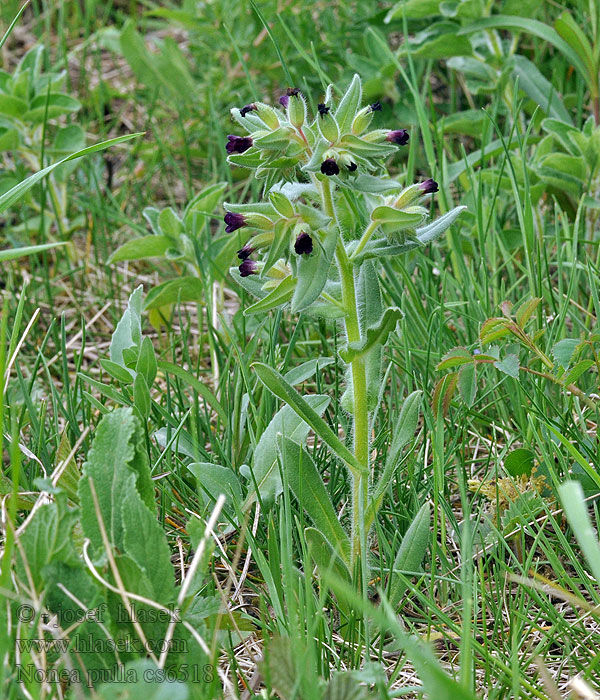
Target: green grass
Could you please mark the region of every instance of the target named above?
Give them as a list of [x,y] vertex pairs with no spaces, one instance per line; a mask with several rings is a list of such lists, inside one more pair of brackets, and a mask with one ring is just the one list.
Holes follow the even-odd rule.
[[[363,599],[347,620],[342,609],[344,593],[316,577],[304,535],[308,520],[291,493],[238,514],[239,525],[213,543],[201,595],[223,595],[227,608],[220,634],[205,634],[213,653],[202,660],[221,667],[210,683],[189,683],[190,698],[220,697],[226,677],[231,698],[270,690],[287,659],[280,637],[289,638],[296,662],[296,698],[319,698],[321,681],[347,669],[373,689],[374,697],[442,698],[378,603],[402,538],[422,504],[429,501],[433,514],[428,551],[421,571],[406,573],[407,591],[394,612],[404,631],[431,642],[437,658],[467,696],[499,699],[566,697],[569,682],[578,676],[600,694],[599,586],[562,512],[555,488],[571,475],[579,457],[600,474],[597,363],[577,383],[595,403],[595,409],[542,377],[521,370],[517,380],[490,365],[478,365],[478,392],[470,407],[455,393],[446,412],[433,411],[438,362],[452,347],[478,348],[481,326],[506,301],[542,298],[527,330],[545,330],[537,343],[549,357],[558,340],[593,334],[600,313],[597,209],[580,204],[586,192],[596,197],[596,175],[575,197],[549,186],[537,201],[523,164],[533,160],[542,131],[532,104],[516,95],[510,80],[478,94],[445,61],[395,52],[404,23],[383,24],[389,4],[342,2],[257,2],[271,36],[249,4],[230,1],[207,3],[199,16],[193,3],[33,3],[19,22],[28,37],[49,47],[48,66],[67,67],[70,92],[83,103],[77,119],[91,143],[144,130],[145,137],[82,161],[68,180],[70,220],[82,217],[65,246],[19,263],[3,262],[4,302],[0,340],[0,377],[20,342],[0,403],[0,444],[5,446],[0,493],[35,500],[40,482],[56,468],[63,434],[82,467],[102,414],[131,399],[131,390],[110,379],[100,364],[129,295],[140,282],[146,290],[185,272],[177,262],[107,263],[108,256],[124,241],[147,232],[143,208],[173,206],[178,212],[206,184],[225,181],[227,201],[257,200],[261,184],[225,163],[224,136],[233,129],[228,110],[258,98],[274,102],[291,78],[315,107],[330,79],[343,87],[357,70],[365,81],[368,101],[383,100],[382,125],[395,123],[412,131],[408,159],[391,161],[390,170],[408,179],[433,176],[441,182],[435,213],[466,203],[469,212],[439,242],[386,264],[382,282],[387,302],[405,312],[386,354],[387,384],[374,420],[374,471],[382,470],[405,396],[418,389],[424,392],[423,414],[413,440],[405,450],[371,537],[372,578],[366,594],[378,608],[371,612]],[[212,510],[186,466],[192,461],[212,462],[241,472],[280,404],[261,384],[250,365],[261,361],[283,373],[309,359],[336,356],[340,330],[333,322],[277,311],[264,318],[241,314],[251,301],[229,278],[207,253],[223,226],[219,209],[215,218],[198,217],[196,256],[205,298],[198,304],[176,304],[170,322],[154,328],[144,316],[144,335],[151,338],[158,359],[185,367],[214,395],[219,411],[181,378],[161,371],[151,391],[152,407],[143,431],[158,503],[178,579],[194,557],[189,514],[208,518]],[[37,626],[18,625],[5,600],[44,606],[44,593],[9,578],[13,522],[18,528],[29,512],[14,496],[3,502],[1,643],[3,698],[62,698],[60,685],[24,687],[17,682],[14,639],[42,634]],[[505,479],[504,458],[516,447],[531,449],[550,486],[549,497],[534,504],[523,498],[508,528],[489,522],[496,503],[469,489],[469,480]],[[537,38],[522,33],[518,44],[563,98],[578,128],[588,115],[585,84],[562,55]],[[186,72],[153,78],[155,67],[107,48],[130,19],[147,45],[169,35],[181,48]],[[345,470],[318,440],[309,440],[310,451],[345,526],[349,521],[350,487]],[[319,370],[303,387],[304,393],[326,393],[333,399],[324,417],[334,432],[348,436],[351,421],[338,405],[343,379],[339,361]],[[1,248],[44,243],[59,237],[57,230],[17,228],[32,215],[32,201],[24,201],[2,216]],[[479,132],[455,134],[444,131],[444,118],[469,107],[486,110]],[[450,182],[449,167],[497,138],[508,145]],[[511,338],[498,341],[503,353],[518,353],[522,366],[541,370]],[[13,34],[2,51],[8,72],[24,51]],[[535,18],[550,23],[563,8],[544,2]],[[588,3],[570,2],[568,6],[585,25]],[[6,29],[18,7],[7,2],[0,15]],[[594,525],[600,523],[597,500],[586,490]],[[545,667],[561,692],[545,687],[540,669]],[[163,450],[154,436],[160,428],[173,449]],[[262,654],[274,658],[255,675]],[[87,378],[110,385],[108,396]],[[11,154],[4,152],[3,167],[13,169]],[[406,24],[410,33],[428,24]],[[251,633],[235,631],[240,620]],[[48,198],[42,187],[35,202]]]

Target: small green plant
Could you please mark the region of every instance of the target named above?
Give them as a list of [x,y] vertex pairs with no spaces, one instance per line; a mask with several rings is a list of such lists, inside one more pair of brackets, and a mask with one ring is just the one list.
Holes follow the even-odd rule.
[[[264,185],[264,201],[257,203],[225,203],[227,231],[238,238],[240,266],[231,270],[233,277],[258,300],[244,311],[246,315],[261,314],[288,305],[292,312],[337,319],[343,327],[343,340],[338,355],[345,368],[346,388],[340,404],[352,417],[351,445],[336,434],[321,416],[329,402],[329,396],[302,396],[276,369],[260,362],[252,365],[262,383],[286,405],[274,418],[255,451],[252,477],[261,498],[276,497],[287,483],[314,524],[305,533],[316,563],[323,569],[333,565],[346,580],[353,577],[361,560],[363,573],[367,573],[367,537],[394,473],[400,448],[413,436],[419,412],[419,391],[407,399],[384,471],[375,485],[372,481],[371,419],[382,391],[382,356],[387,341],[402,316],[400,309],[384,305],[379,277],[381,261],[423,246],[445,232],[465,207],[457,207],[429,224],[426,201],[439,187],[432,178],[407,186],[386,174],[384,162],[410,140],[407,130],[369,129],[379,104],[361,106],[361,81],[357,75],[339,101],[334,100],[334,86],[330,86],[314,120],[309,119],[305,97],[296,89],[290,89],[279,99],[283,110],[258,102],[231,111],[234,119],[247,135],[228,135],[227,148],[230,164],[251,168]],[[348,534],[340,522],[317,467],[302,444],[310,427],[348,471],[352,484],[351,530]]]

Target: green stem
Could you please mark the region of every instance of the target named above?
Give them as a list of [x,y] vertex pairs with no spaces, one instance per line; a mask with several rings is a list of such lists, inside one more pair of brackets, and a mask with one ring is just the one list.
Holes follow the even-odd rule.
[[351,262],[353,260],[360,254],[371,238],[376,229],[379,224],[376,222],[372,221],[368,226],[359,241],[355,249],[350,258]]
[[[354,454],[358,461],[364,468],[364,473],[353,471],[352,532],[352,563],[355,564],[361,554],[366,555],[364,548],[366,537],[364,527],[369,487],[368,477],[369,465],[369,419],[367,395],[366,370],[363,358],[357,358],[351,364],[354,424],[353,428]],[[360,342],[360,329],[353,266],[348,256],[340,232],[336,247],[336,255],[342,289],[342,304],[345,311],[345,327],[348,343]],[[337,222],[331,187],[328,179],[321,182],[325,213]]]

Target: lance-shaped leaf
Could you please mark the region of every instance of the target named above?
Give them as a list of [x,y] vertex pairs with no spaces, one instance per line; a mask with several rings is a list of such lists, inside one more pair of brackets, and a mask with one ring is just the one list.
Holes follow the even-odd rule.
[[278,307],[290,301],[292,298],[296,284],[296,279],[289,275],[282,280],[279,285],[275,288],[263,298],[244,310],[244,315],[249,315],[257,313],[262,313]]
[[150,290],[147,296],[144,308],[149,310],[173,303],[198,302],[204,298],[204,288],[202,282],[197,277],[189,276],[183,277],[167,281]]
[[295,442],[283,436],[278,436],[278,446],[282,463],[289,485],[301,506],[306,512],[316,528],[332,546],[334,550],[347,564],[350,560],[350,540],[340,523],[322,479],[314,462],[306,450]]
[[[325,577],[329,575],[333,576],[338,580],[342,580],[349,584],[351,583],[351,575],[347,565],[342,559],[334,550],[332,546],[320,531],[313,527],[309,527],[304,530],[305,537],[308,547],[309,552],[319,571],[321,577]],[[349,614],[350,610],[343,597],[338,597],[338,605],[341,611],[347,615]]]
[[172,241],[166,236],[160,235],[150,235],[142,237],[131,239],[118,248],[108,259],[108,264],[128,260],[136,260],[154,257],[162,257],[170,246],[172,245]]
[[355,457],[328,425],[309,404],[277,371],[262,363],[254,363],[252,366],[263,383],[273,394],[288,404],[314,431],[331,450],[354,471],[364,472],[364,469]]
[[404,400],[400,414],[395,425],[395,429],[383,472],[373,492],[365,517],[365,531],[369,531],[381,506],[386,491],[394,475],[398,464],[398,460],[401,450],[415,435],[419,418],[422,399],[422,391],[418,390],[413,392]]
[[[252,467],[253,481],[262,499],[269,501],[279,496],[283,489],[278,461],[277,442],[277,435],[283,435],[296,443],[303,443],[311,427],[289,406],[284,406],[275,415],[263,433],[254,451]],[[322,395],[311,395],[303,399],[318,417],[325,411],[330,401],[329,397]],[[249,493],[243,508],[244,509],[256,499],[256,494],[253,487]]]
[[399,320],[403,319],[403,313],[398,307],[389,307],[384,313],[377,325],[367,328],[365,335],[360,342],[356,342],[350,343],[339,351],[340,356],[344,362],[349,363],[370,351],[376,344],[385,345],[390,334],[394,331]]
[[335,113],[335,117],[341,134],[345,134],[351,130],[351,126],[357,111],[360,106],[362,94],[362,90],[361,81],[359,75],[355,74],[352,81],[341,100]]
[[389,598],[390,604],[395,608],[407,587],[406,582],[396,572],[405,572],[409,575],[418,572],[428,547],[429,542],[431,514],[429,503],[426,502],[420,509],[403,537],[394,562],[394,572]]

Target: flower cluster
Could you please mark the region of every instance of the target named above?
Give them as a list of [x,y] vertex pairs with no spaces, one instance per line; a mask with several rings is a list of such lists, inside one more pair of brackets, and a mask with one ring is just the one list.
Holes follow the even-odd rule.
[[[417,240],[418,229],[429,211],[421,204],[424,198],[439,188],[432,178],[407,188],[386,176],[384,166],[387,158],[410,141],[407,129],[370,129],[374,114],[382,110],[379,101],[362,107],[360,79],[356,76],[337,104],[330,85],[312,120],[308,115],[305,97],[298,88],[288,88],[275,107],[257,101],[231,110],[232,117],[247,133],[228,135],[226,147],[229,163],[253,169],[263,183],[268,201],[250,204],[225,203],[226,233],[240,232],[238,279],[246,284],[246,278],[257,275],[259,280],[247,283],[247,289],[261,298],[278,284],[281,288],[273,300],[281,303],[292,300],[292,309],[299,310],[315,305],[334,316],[338,294],[335,266],[331,266],[340,231],[332,223],[332,206],[325,207],[324,191],[345,188],[361,194],[369,217],[360,241],[349,241],[349,255],[369,253],[369,245],[386,241],[395,245]],[[357,220],[355,226],[345,227],[350,238],[359,238],[361,223]],[[262,255],[261,263],[251,259],[255,254]]]

